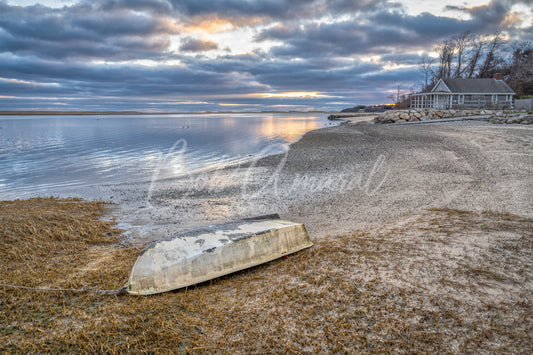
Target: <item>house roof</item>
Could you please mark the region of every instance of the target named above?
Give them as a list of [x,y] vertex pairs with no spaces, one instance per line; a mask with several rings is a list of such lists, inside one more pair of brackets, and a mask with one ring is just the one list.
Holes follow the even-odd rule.
[[493,93],[514,94],[514,92],[505,82],[501,80],[487,79],[470,79],[453,78],[443,79],[443,81],[452,93],[478,93],[482,94],[484,93],[488,94]]

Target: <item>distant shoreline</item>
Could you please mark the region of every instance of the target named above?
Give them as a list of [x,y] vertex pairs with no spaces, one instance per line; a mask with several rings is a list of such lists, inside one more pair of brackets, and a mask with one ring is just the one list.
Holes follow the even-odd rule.
[[338,113],[338,111],[212,111],[190,112],[149,112],[127,111],[18,111],[15,110],[11,111],[0,111],[0,116],[34,116],[57,115],[132,115],[160,115],[183,114],[197,115],[206,114],[250,114],[273,113],[279,113],[288,114],[292,113],[299,114],[323,114]]

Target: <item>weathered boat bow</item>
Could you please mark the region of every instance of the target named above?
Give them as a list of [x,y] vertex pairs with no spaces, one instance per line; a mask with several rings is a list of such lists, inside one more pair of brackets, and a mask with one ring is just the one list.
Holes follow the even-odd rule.
[[152,243],[143,250],[131,270],[128,287],[129,294],[148,295],[178,289],[222,276],[267,262],[309,247],[313,245],[304,225],[279,219],[275,215],[254,218],[205,227],[179,233]]

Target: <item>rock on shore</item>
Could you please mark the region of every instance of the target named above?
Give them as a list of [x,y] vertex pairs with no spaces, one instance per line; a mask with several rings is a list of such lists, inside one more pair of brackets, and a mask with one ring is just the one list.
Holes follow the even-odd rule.
[[388,111],[378,116],[374,120],[375,123],[396,123],[422,121],[435,120],[440,119],[460,117],[479,116],[490,116],[488,120],[493,123],[516,123],[529,124],[533,123],[533,119],[530,119],[531,115],[514,113],[509,113],[499,110],[445,110],[423,109],[418,109],[414,110],[394,110]]
[[533,115],[529,114],[517,113],[513,113],[515,114],[509,114],[497,116],[495,115],[488,118],[488,122],[496,124],[533,124]]

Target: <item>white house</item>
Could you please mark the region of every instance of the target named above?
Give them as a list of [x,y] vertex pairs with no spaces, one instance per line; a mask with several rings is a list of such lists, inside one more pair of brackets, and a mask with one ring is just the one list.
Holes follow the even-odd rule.
[[490,109],[510,109],[514,108],[513,102],[515,93],[502,79],[501,74],[496,74],[493,79],[471,79],[451,78],[439,80],[431,92],[412,95],[410,104],[411,108],[456,109],[485,108]]

